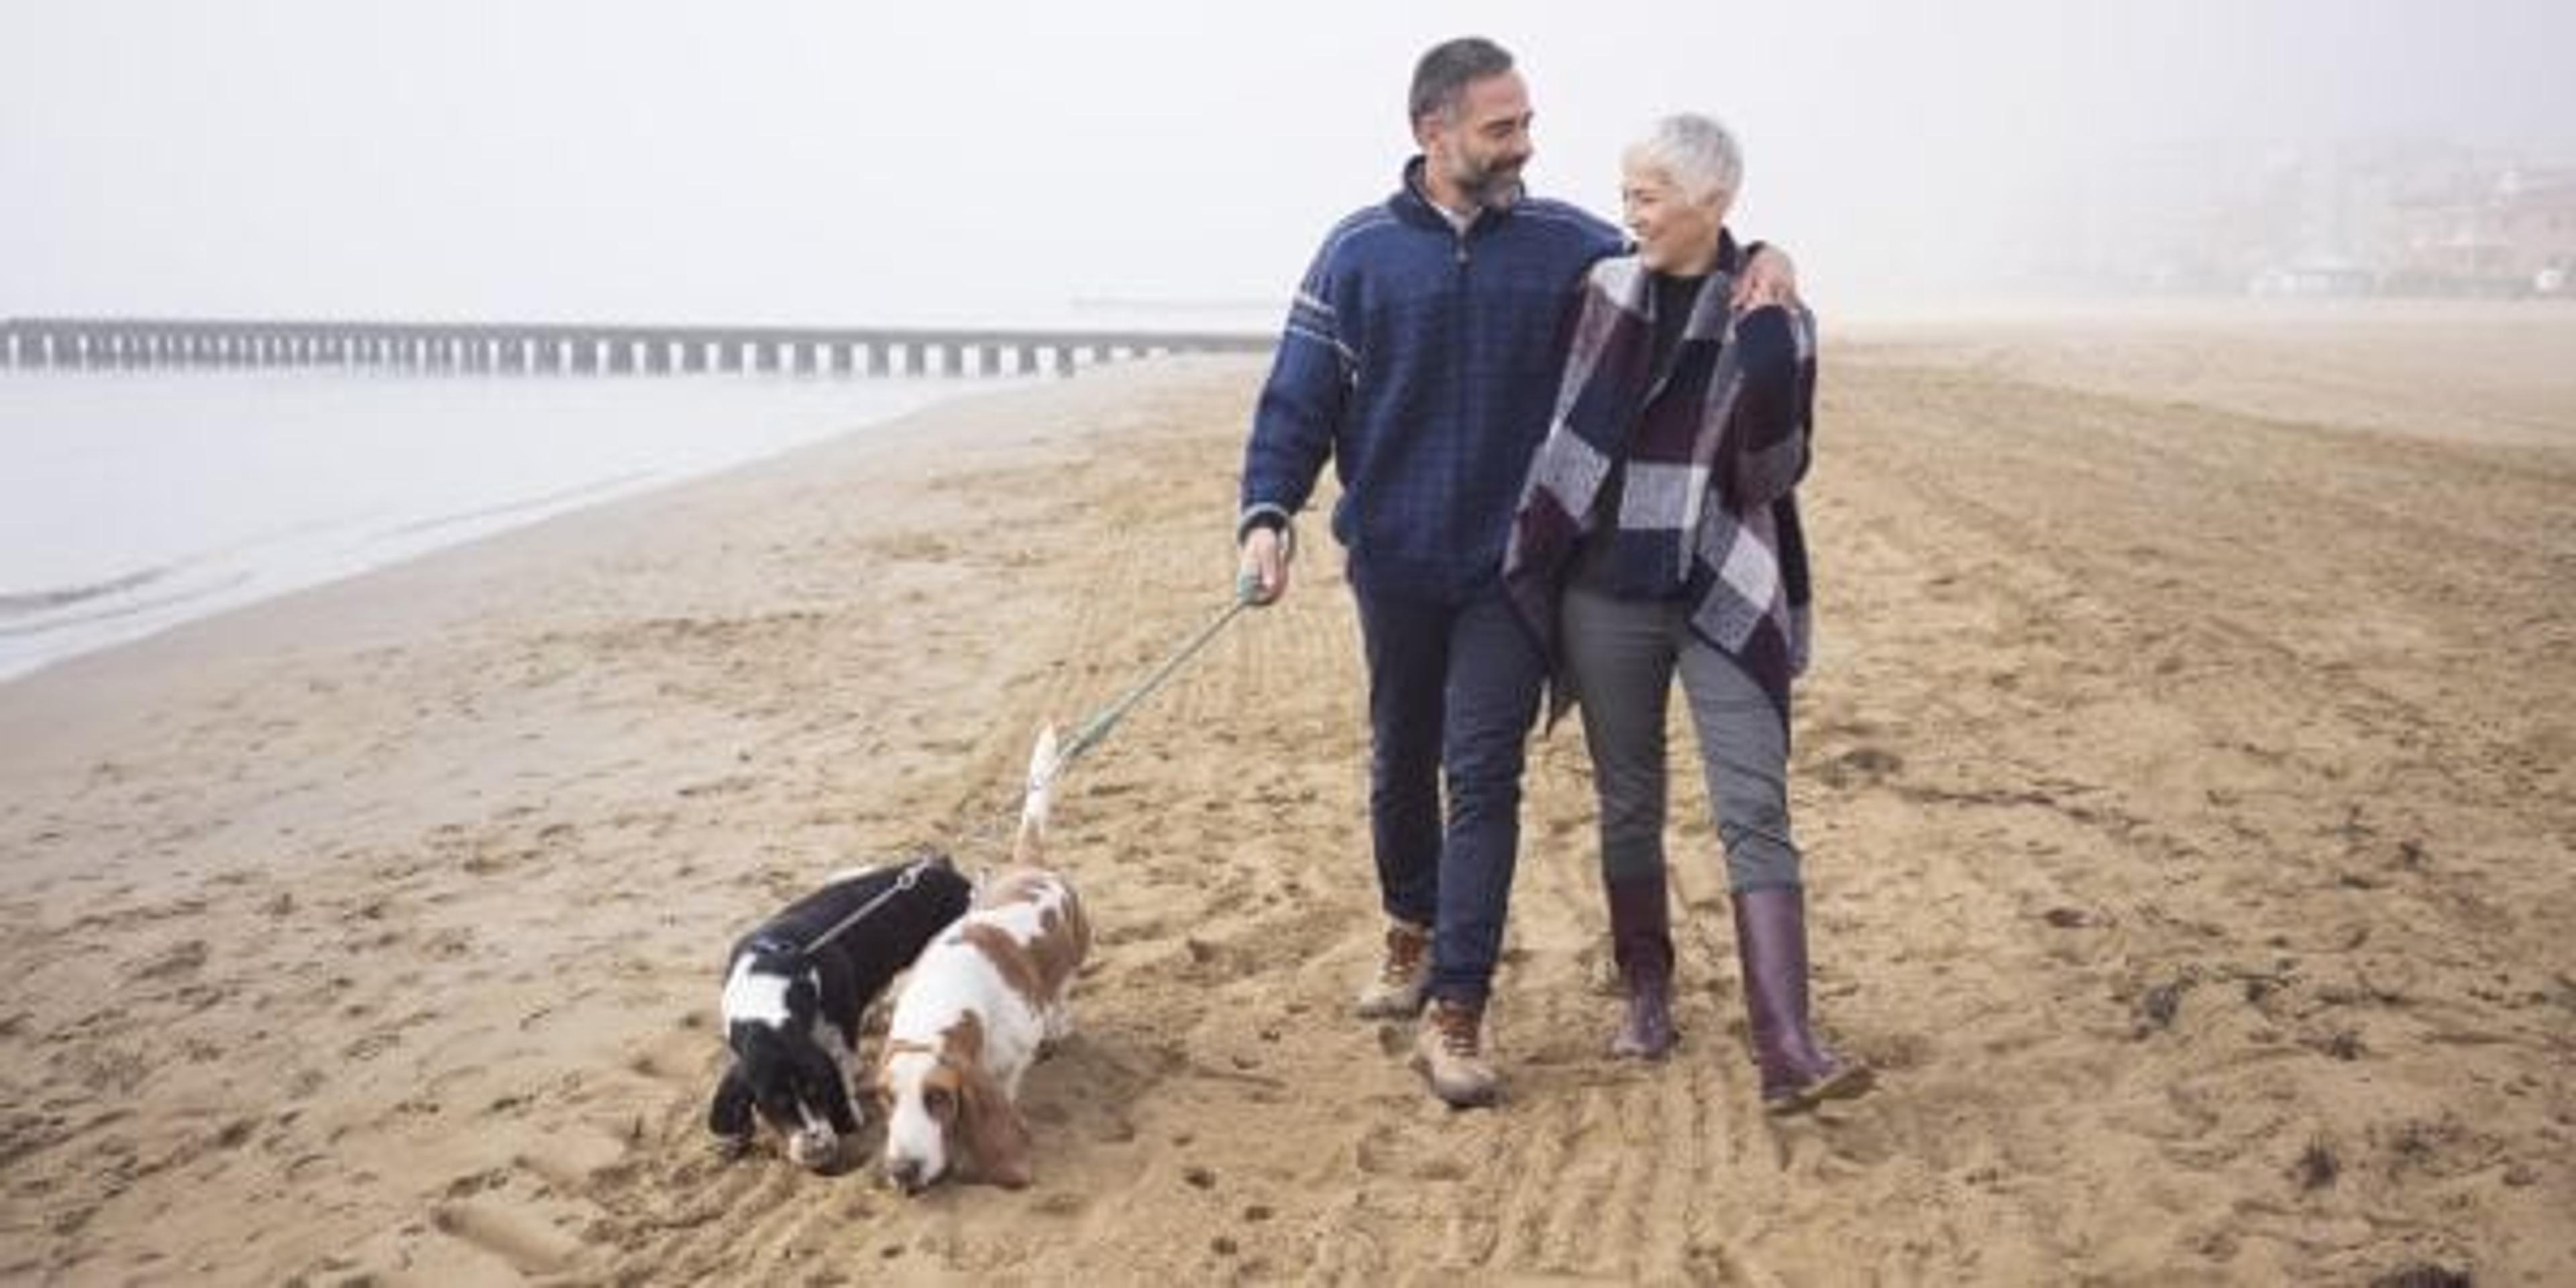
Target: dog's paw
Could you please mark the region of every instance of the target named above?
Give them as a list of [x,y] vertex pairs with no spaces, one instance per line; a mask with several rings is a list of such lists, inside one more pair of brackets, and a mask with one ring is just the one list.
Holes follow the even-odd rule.
[[726,1162],[736,1161],[748,1154],[753,1147],[753,1136],[749,1133],[737,1135],[718,1134],[710,1136],[710,1151],[720,1160]]
[[827,1127],[796,1132],[788,1139],[788,1153],[791,1161],[812,1171],[826,1173],[837,1170],[841,1161],[841,1140]]

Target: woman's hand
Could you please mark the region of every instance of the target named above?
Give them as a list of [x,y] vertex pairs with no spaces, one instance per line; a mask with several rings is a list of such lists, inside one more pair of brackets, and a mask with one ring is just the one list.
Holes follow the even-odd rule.
[[1734,283],[1731,306],[1738,313],[1771,305],[1788,306],[1798,303],[1794,265],[1785,252],[1766,244],[1755,251]]

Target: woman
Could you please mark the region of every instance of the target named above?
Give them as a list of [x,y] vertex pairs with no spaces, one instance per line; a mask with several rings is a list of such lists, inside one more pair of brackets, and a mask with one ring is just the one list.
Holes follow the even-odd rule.
[[1504,569],[1516,608],[1549,648],[1560,700],[1580,704],[1600,801],[1603,875],[1628,1008],[1613,1051],[1657,1059],[1673,1044],[1669,997],[1673,957],[1661,839],[1666,807],[1665,711],[1676,672],[1689,705],[1728,869],[1748,1017],[1766,1108],[1785,1114],[1866,1089],[1868,1070],[1825,1051],[1810,1032],[1800,856],[1790,836],[1785,785],[1790,682],[1806,662],[1809,600],[1805,552],[1792,489],[1806,469],[1814,373],[1813,320],[1797,305],[1730,310],[1730,287],[1746,256],[1723,225],[1742,173],[1734,138],[1709,118],[1683,114],[1662,121],[1623,158],[1623,206],[1635,253],[1597,263],[1587,279],[1550,434],[1533,461]]

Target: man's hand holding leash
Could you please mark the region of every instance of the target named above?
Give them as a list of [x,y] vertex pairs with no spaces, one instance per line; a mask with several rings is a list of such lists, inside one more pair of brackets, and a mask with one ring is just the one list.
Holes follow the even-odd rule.
[[1267,606],[1277,601],[1287,590],[1295,546],[1295,536],[1284,513],[1264,511],[1248,519],[1242,528],[1236,584],[1238,599],[1253,606]]

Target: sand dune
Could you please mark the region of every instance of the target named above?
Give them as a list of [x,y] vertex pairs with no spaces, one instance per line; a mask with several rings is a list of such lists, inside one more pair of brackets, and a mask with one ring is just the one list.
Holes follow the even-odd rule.
[[1099,709],[1225,605],[1233,469],[1259,365],[1218,359],[1119,369],[923,412],[900,447],[849,440],[247,611],[0,687],[1,1280],[324,1283],[1579,1280],[1726,1283],[2372,1282],[2414,1271],[2529,1284],[2576,1282],[2576,779],[2576,402],[2558,369],[2576,322],[2535,311],[2528,368],[2488,355],[2463,399],[2426,396],[2453,319],[2372,317],[2367,326],[1923,329],[1843,343],[1830,354],[1812,505],[1822,638],[1798,716],[1794,793],[1813,884],[1822,1017],[1833,1036],[1886,1071],[1874,1095],[1787,1123],[1757,1113],[1714,844],[1697,816],[1676,823],[1684,1047],[1660,1068],[1600,1056],[1612,1020],[1583,751],[1570,723],[1538,745],[1494,1037],[1510,1090],[1499,1112],[1446,1112],[1402,1068],[1403,1030],[1345,1017],[1374,947],[1355,629],[1319,528],[1288,602],[1241,619],[1064,781],[1054,850],[1084,883],[1099,941],[1077,993],[1082,1032],[1027,1079],[1038,1182],[899,1197],[864,1174],[812,1177],[768,1150],[721,1162],[702,1137],[720,956],[731,935],[833,868],[940,845],[972,864],[999,857],[1030,731]]

